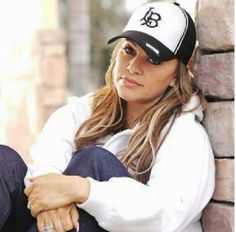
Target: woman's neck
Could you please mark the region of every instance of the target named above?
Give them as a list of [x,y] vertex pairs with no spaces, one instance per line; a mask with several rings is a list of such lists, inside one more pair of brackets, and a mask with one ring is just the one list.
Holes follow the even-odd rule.
[[127,103],[126,108],[125,114],[126,120],[126,124],[127,128],[133,128],[140,120],[141,115],[148,109],[151,107],[148,105],[144,105],[131,103]]

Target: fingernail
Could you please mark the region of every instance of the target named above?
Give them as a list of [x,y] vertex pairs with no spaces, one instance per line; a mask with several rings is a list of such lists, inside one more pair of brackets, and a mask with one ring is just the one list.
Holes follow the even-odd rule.
[[76,232],[79,232],[79,223],[77,223]]

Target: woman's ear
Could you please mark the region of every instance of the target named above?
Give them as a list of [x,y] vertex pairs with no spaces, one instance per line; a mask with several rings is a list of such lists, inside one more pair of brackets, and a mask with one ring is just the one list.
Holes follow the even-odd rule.
[[176,79],[174,79],[170,82],[169,86],[172,87],[174,86]]

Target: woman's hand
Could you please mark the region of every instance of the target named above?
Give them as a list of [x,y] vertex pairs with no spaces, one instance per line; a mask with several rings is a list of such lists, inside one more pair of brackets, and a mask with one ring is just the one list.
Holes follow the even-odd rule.
[[59,208],[72,203],[81,203],[85,201],[88,197],[89,191],[89,181],[85,178],[77,176],[68,176],[60,174],[51,173],[51,174],[44,175],[31,179],[32,183],[29,187],[25,189],[25,193],[28,197],[31,207],[31,214],[35,217],[39,212],[51,209]]
[[71,230],[78,227],[79,214],[74,204],[70,204],[72,205],[65,206],[57,209],[45,211],[40,212],[36,217],[38,230],[41,232],[46,227],[53,227],[53,231],[56,232],[63,232]]

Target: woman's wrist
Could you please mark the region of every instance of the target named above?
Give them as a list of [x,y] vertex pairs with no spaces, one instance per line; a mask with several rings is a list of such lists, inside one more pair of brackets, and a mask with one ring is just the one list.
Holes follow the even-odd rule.
[[78,176],[73,176],[72,182],[73,194],[72,199],[73,197],[73,202],[78,203],[80,204],[85,202],[88,199],[90,190],[90,184],[88,179]]

